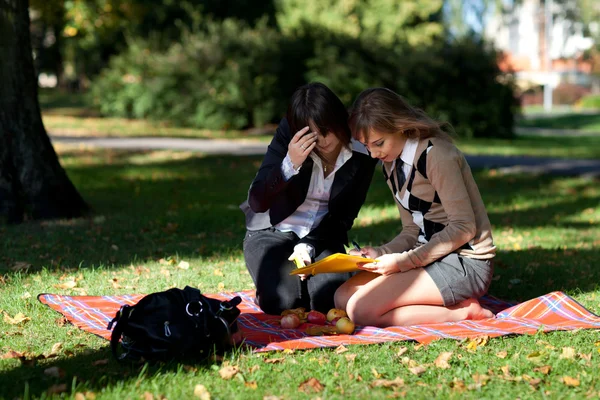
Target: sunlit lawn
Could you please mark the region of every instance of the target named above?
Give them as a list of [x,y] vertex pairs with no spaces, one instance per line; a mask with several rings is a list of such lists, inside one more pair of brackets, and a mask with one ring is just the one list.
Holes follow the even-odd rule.
[[[24,363],[16,359],[0,359],[0,398],[44,398],[54,389],[73,399],[78,392],[99,399],[169,399],[192,398],[196,385],[203,384],[214,399],[254,399],[365,398],[405,397],[410,398],[582,398],[599,395],[600,334],[596,331],[561,332],[491,339],[486,345],[470,350],[467,342],[442,340],[423,347],[411,342],[349,347],[345,353],[330,349],[262,354],[241,350],[227,354],[223,360],[190,365],[123,367],[111,359],[107,341],[64,324],[59,314],[40,304],[35,297],[42,292],[97,295],[153,292],[175,286],[193,285],[206,293],[253,288],[242,259],[243,216],[237,205],[242,202],[261,157],[224,157],[165,151],[155,152],[85,151],[59,146],[61,160],[73,182],[95,210],[95,217],[86,220],[26,223],[20,226],[0,227],[0,307],[8,317],[22,313],[31,320],[15,325],[0,320],[0,356],[12,350],[27,353],[28,360],[40,356],[37,361]],[[600,249],[600,186],[597,180],[532,176],[502,176],[493,171],[479,171],[475,174],[490,215],[499,251],[491,294],[507,300],[525,300],[556,290],[563,290],[594,312],[600,312]],[[366,203],[350,236],[363,244],[379,244],[400,230],[397,210],[378,171]],[[237,366],[241,371],[233,380],[223,381],[218,372],[226,364]],[[452,352],[449,369],[437,369],[432,363],[441,352]],[[399,376],[405,383],[395,388],[372,387],[377,379],[393,380]],[[324,389],[311,392],[303,382],[316,377]],[[55,358],[45,358],[56,343],[62,343]],[[412,366],[425,366],[425,372],[418,376],[409,371]],[[53,376],[45,369],[56,366],[64,375]],[[190,262],[189,270],[176,267],[181,259]],[[563,348],[574,348],[574,356],[563,356]],[[77,283],[72,289],[63,288],[71,280]],[[174,265],[163,260],[177,260]]]

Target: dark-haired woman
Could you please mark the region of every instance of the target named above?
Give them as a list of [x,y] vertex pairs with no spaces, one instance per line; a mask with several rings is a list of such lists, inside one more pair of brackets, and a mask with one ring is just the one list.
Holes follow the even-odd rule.
[[256,287],[256,302],[265,313],[277,314],[286,309],[301,307],[326,312],[334,306],[333,296],[337,288],[349,278],[350,274],[320,274],[304,279],[289,274],[296,268],[293,258],[301,259],[306,265],[335,253],[344,253],[349,231],[366,197],[376,162],[369,157],[364,147],[351,139],[347,110],[337,96],[322,83],[311,83],[301,87],[294,92],[289,105],[286,118],[282,119],[270,144],[261,166],[249,189],[248,198],[240,207],[245,212],[247,232],[243,244],[246,265]]

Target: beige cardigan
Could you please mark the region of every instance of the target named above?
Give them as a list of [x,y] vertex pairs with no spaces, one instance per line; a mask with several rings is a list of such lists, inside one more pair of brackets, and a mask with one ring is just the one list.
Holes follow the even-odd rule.
[[[434,137],[413,142],[412,154],[402,154],[402,159],[412,165],[411,172],[397,194],[393,193],[399,209],[403,228],[400,234],[388,243],[378,248],[380,254],[399,253],[407,251],[414,268],[426,266],[452,252],[475,259],[491,259],[496,255],[491,230],[491,225],[480,194],[468,164],[463,155],[450,141]],[[383,167],[389,177],[388,184],[393,192],[398,183],[396,174],[392,174],[392,163],[385,162]],[[412,147],[405,145],[405,149]],[[409,212],[406,208],[413,208]]]

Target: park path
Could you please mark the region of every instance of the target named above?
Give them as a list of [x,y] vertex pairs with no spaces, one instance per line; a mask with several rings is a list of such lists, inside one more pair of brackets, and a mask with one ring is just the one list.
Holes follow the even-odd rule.
[[[201,139],[190,138],[146,137],[127,138],[121,137],[96,137],[56,136],[50,135],[51,141],[55,143],[82,145],[105,148],[136,150],[148,150],[167,149],[193,151],[201,152],[207,154],[252,155],[261,155],[265,153],[268,143],[249,140]],[[600,177],[600,160],[588,159],[566,159],[524,156],[472,155],[467,154],[466,158],[473,169],[496,169],[501,174],[515,173],[554,174],[563,176],[575,176]]]

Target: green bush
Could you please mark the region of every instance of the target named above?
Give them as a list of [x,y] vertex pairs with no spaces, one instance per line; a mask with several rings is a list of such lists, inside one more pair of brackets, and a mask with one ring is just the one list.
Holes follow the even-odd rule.
[[[320,13],[316,1],[310,0],[314,7],[302,8],[307,15],[293,13],[295,0],[285,0],[291,15],[278,14],[279,28],[268,27],[266,19],[252,27],[238,20],[208,21],[194,32],[183,34],[181,40],[164,50],[151,48],[150,41],[134,41],[125,52],[114,58],[93,86],[93,92],[102,112],[107,115],[168,120],[177,124],[212,129],[232,128],[236,129],[276,122],[285,112],[289,97],[298,86],[310,81],[321,81],[333,89],[346,105],[350,106],[357,95],[368,87],[385,86],[399,93],[434,117],[451,123],[460,137],[509,137],[513,135],[514,116],[518,106],[511,80],[503,75],[497,65],[495,52],[479,39],[471,38],[448,42],[437,35],[436,24],[421,17],[416,20],[406,15],[398,26],[408,25],[408,30],[427,25],[432,32],[415,44],[403,34],[384,35],[376,25],[369,25],[369,10],[337,8],[338,13],[322,15],[315,23],[307,16]],[[386,10],[396,4],[388,0],[378,0]],[[438,0],[431,0],[431,11],[439,7]],[[354,15],[345,26],[347,13]],[[329,0],[339,5],[341,0]]]
[[277,59],[278,35],[263,23],[251,28],[239,21],[226,20],[221,23],[208,23],[205,31],[184,34],[180,42],[172,44],[166,51],[153,50],[147,41],[134,41],[125,52],[113,58],[109,66],[93,84],[92,92],[103,114],[115,116],[169,120],[179,124],[211,129],[233,128],[237,129],[253,125],[261,125],[270,121],[276,111],[281,96],[276,84],[281,66]]

